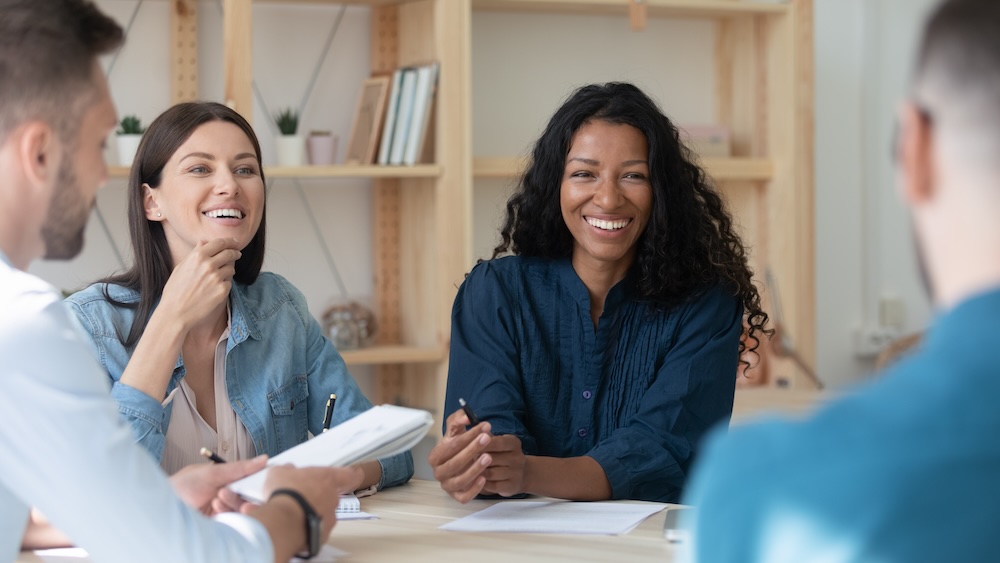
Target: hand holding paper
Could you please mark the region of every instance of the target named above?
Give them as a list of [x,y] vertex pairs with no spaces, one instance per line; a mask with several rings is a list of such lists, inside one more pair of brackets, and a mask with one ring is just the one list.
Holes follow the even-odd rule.
[[278,465],[290,464],[299,467],[317,467],[346,466],[370,461],[404,452],[413,447],[425,434],[433,422],[432,416],[426,411],[390,405],[381,405],[368,410],[270,459],[265,469],[231,484],[230,488],[244,498],[257,502],[264,502],[264,482],[269,468]]

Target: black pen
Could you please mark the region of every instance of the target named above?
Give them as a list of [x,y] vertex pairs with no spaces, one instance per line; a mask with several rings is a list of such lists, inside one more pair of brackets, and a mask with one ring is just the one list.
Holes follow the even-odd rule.
[[480,423],[478,418],[463,398],[459,398],[458,401],[462,409],[465,413],[469,421],[469,425],[474,427]]
[[226,463],[226,461],[215,453],[206,447],[202,447],[200,450],[200,454],[210,460],[214,463]]
[[322,431],[324,432],[328,430],[330,426],[332,419],[333,410],[335,403],[337,397],[336,394],[331,394],[327,402],[325,412]]

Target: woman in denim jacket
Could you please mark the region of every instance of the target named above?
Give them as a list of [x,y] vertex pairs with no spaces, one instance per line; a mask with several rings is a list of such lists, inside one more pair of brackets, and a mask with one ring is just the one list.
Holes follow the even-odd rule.
[[[66,300],[91,340],[97,356],[107,370],[121,414],[131,423],[136,438],[171,474],[187,464],[203,461],[198,450],[206,446],[228,459],[244,459],[260,454],[274,455],[321,432],[327,399],[332,392],[337,394],[333,425],[372,407],[346,369],[345,363],[308,311],[304,296],[280,275],[260,272],[265,245],[265,185],[259,144],[250,125],[236,112],[220,104],[203,102],[175,105],[155,120],[143,136],[128,182],[128,216],[134,263],[128,271],[102,280]],[[354,489],[382,488],[406,482],[413,474],[412,456],[407,453],[362,465],[363,478]]]

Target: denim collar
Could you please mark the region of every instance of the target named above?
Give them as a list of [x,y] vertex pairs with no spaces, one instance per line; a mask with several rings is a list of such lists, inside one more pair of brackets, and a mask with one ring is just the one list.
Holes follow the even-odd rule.
[[260,328],[246,297],[247,285],[234,282],[230,294],[231,319],[229,348],[244,341],[250,336],[257,340],[261,340],[262,336]]

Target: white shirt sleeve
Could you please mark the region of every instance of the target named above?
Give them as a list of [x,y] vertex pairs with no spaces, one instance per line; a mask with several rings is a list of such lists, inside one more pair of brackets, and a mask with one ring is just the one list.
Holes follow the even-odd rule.
[[[21,501],[0,507],[0,522],[21,519],[24,505],[34,506],[96,561],[137,560],[171,562],[273,561],[273,546],[265,529],[257,520],[234,513],[213,520],[184,505],[152,457],[135,443],[110,396],[107,379],[67,315],[55,291],[44,282],[0,262],[0,458],[0,491]],[[16,553],[16,546],[0,545],[0,554]],[[10,534],[3,534],[0,543],[10,541]]]

